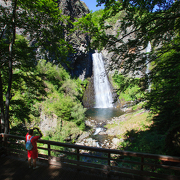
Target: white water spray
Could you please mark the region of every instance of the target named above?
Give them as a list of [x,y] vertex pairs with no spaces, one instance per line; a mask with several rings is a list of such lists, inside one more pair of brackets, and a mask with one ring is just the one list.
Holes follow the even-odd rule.
[[95,108],[109,108],[113,107],[113,100],[111,91],[110,84],[107,77],[104,66],[103,58],[101,53],[94,53],[93,55],[92,53],[93,63],[94,80],[95,94],[95,99],[96,101]]
[[[147,62],[146,69],[146,75],[149,76],[149,71],[150,73],[149,67],[150,63],[149,62],[149,54],[147,54],[147,59],[146,64]],[[152,52],[151,51],[151,45],[149,41],[148,44],[148,45],[146,49],[146,53]],[[148,80],[148,89],[146,90],[150,91],[151,89],[151,87],[149,77]]]
[[98,134],[104,130],[102,127],[97,127],[95,130],[94,134],[92,135],[97,135]]
[[[146,72],[147,76],[149,72],[149,62],[148,64],[149,59],[149,55],[147,55],[148,57],[146,63],[147,63]],[[152,52],[151,51],[151,45],[149,41],[147,48],[146,46],[146,53]]]

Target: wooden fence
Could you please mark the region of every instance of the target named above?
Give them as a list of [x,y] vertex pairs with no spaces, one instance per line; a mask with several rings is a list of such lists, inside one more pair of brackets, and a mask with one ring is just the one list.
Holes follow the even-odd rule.
[[[152,179],[154,180],[158,179],[169,180],[180,180],[180,158],[171,156],[150,154],[116,150],[92,147],[70,144],[51,141],[45,140],[38,140],[38,148],[39,154],[38,161],[45,161],[51,165],[55,165],[63,167],[68,166],[75,168],[79,170],[86,170],[99,173],[99,171],[108,175],[117,175],[125,177],[132,179],[143,179],[148,180]],[[5,153],[9,155],[17,156],[22,157],[27,157],[27,153],[25,149],[25,137],[18,136],[7,134],[0,134],[1,144],[0,153]]]

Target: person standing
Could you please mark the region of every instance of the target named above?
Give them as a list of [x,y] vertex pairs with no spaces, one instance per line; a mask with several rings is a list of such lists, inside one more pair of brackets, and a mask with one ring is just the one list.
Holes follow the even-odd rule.
[[[32,150],[27,150],[28,160],[29,168],[31,168],[31,159],[33,159],[33,169],[37,169],[39,167],[37,166],[36,165],[36,160],[38,156],[37,144],[38,138],[39,140],[42,136],[42,134],[40,130],[39,129],[39,128],[32,128],[34,129],[29,129],[28,133],[26,135],[26,142],[30,139],[31,139],[31,143],[33,146]],[[39,135],[40,136],[33,136],[34,130],[36,129],[38,131]]]

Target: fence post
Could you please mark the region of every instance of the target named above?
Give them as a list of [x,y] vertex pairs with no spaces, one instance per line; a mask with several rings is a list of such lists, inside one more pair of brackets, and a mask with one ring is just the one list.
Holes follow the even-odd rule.
[[110,161],[111,155],[108,151],[108,164],[110,167]]
[[[79,153],[79,148],[77,148],[77,163],[78,163],[79,163],[80,158]],[[79,164],[78,164],[77,164],[77,168],[79,171]]]
[[51,157],[50,144],[46,144],[48,145],[48,159],[49,165],[51,163],[50,160],[51,162]]
[[[144,157],[141,157],[141,163],[144,163]],[[141,164],[141,171],[143,171],[143,166],[145,165]]]
[[2,133],[2,144],[5,151],[5,154],[8,155],[7,144],[7,139],[6,134]]

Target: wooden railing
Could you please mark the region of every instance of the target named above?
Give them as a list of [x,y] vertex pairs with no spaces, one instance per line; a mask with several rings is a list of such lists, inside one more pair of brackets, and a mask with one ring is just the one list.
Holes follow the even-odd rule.
[[[51,141],[43,140],[38,140],[38,147],[39,155],[38,160],[41,161],[46,162],[50,164],[59,166],[64,167],[66,166],[76,168],[79,170],[85,169],[91,171],[104,173],[108,175],[114,174],[133,179],[145,179],[149,180],[151,179],[156,180],[154,179],[180,180],[180,158],[171,156],[159,155],[143,153],[124,151],[109,149],[99,148],[70,144]],[[27,157],[27,153],[25,149],[25,137],[18,136],[7,134],[0,134],[0,137],[2,145],[1,150],[3,147],[5,153],[9,155],[17,156],[22,157]]]

